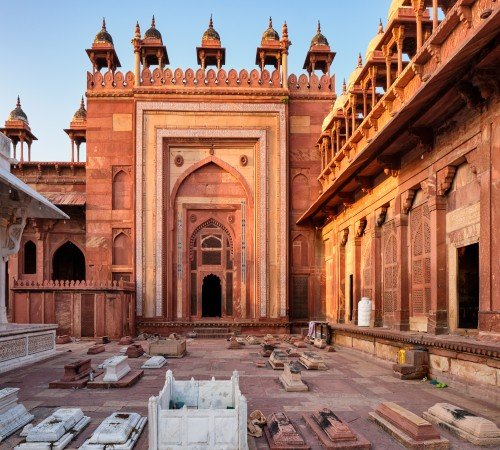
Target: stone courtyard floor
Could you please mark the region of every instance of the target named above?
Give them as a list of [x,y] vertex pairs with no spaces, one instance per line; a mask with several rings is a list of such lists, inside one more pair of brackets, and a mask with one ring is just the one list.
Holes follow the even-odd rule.
[[[239,370],[241,391],[247,397],[249,413],[259,408],[266,416],[273,412],[284,411],[290,418],[314,450],[321,448],[319,443],[306,427],[301,415],[325,407],[330,408],[370,441],[373,449],[402,449],[399,445],[367,418],[369,413],[382,401],[393,401],[419,415],[428,408],[438,402],[449,402],[491,419],[498,424],[500,420],[500,409],[451,388],[439,389],[424,381],[402,381],[394,378],[389,364],[351,349],[338,347],[335,353],[314,349],[323,356],[328,366],[327,371],[302,371],[302,377],[309,387],[309,392],[297,393],[286,393],[278,381],[281,371],[272,370],[268,363],[266,368],[256,368],[255,361],[264,359],[258,354],[260,346],[245,346],[239,350],[226,350],[227,342],[221,339],[188,340],[188,355],[181,359],[169,359],[167,365],[160,369],[146,369],[143,378],[132,388],[103,390],[93,389],[72,390],[48,389],[48,383],[62,377],[64,365],[82,358],[91,357],[94,367],[110,356],[118,354],[121,347],[115,342],[106,345],[106,352],[97,355],[87,356],[86,351],[94,342],[84,341],[57,346],[58,352],[57,356],[36,364],[0,375],[0,388],[17,387],[21,389],[19,399],[35,416],[35,424],[47,416],[57,407],[80,407],[92,420],[90,424],[67,448],[78,448],[106,416],[116,411],[132,411],[147,416],[147,401],[163,387],[166,369],[172,369],[175,379],[210,379],[213,375],[217,379],[230,379],[233,370]],[[440,428],[441,435],[449,440],[455,449],[480,448],[462,441]],[[249,437],[249,449],[269,449],[265,437],[256,439]],[[0,445],[3,450],[13,448],[20,440],[18,432]],[[141,450],[147,450],[147,426],[136,447]],[[139,369],[146,357],[128,360],[132,369]],[[282,343],[281,348],[291,347],[286,343]]]

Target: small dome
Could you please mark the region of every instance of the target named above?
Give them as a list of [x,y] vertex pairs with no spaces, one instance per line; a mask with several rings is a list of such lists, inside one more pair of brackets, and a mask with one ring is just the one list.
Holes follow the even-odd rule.
[[210,17],[209,26],[207,30],[204,33],[202,37],[202,42],[209,40],[215,40],[220,41],[220,37],[217,31],[214,29],[213,25],[212,14]]
[[403,6],[404,0],[392,0],[391,4],[389,8],[388,15],[388,20],[390,21],[392,18],[397,12],[399,8]]
[[97,33],[94,39],[94,43],[107,43],[113,45],[113,40],[111,35],[107,32],[105,19],[103,18],[102,26],[101,30]]
[[367,49],[365,55],[365,60],[367,60],[368,59],[370,54],[375,50],[379,43],[383,35],[384,31],[382,23],[382,20],[380,19],[378,30],[378,33],[372,38],[367,47]]
[[153,14],[151,26],[144,34],[144,39],[155,39],[162,40],[162,36],[160,32],[156,29],[154,16]]
[[16,108],[10,112],[9,116],[9,120],[20,120],[26,122],[28,125],[28,120],[27,116],[21,107],[20,100],[19,96],[18,95],[16,106]]
[[348,80],[347,87],[348,90],[350,90],[354,83],[357,78],[362,70],[363,67],[361,54],[359,54],[358,57],[358,64],[354,71],[351,74]]
[[270,16],[269,21],[269,25],[267,29],[265,31],[262,36],[262,40],[272,40],[279,41],[280,38],[276,30],[273,29],[272,24],[272,19]]
[[87,119],[87,110],[86,112],[83,96],[82,97],[80,107],[75,113],[73,117],[73,120],[77,120],[82,121]]
[[310,48],[316,45],[322,45],[329,46],[328,40],[326,38],[321,32],[321,30],[320,21],[318,21],[317,33],[312,39],[310,44]]

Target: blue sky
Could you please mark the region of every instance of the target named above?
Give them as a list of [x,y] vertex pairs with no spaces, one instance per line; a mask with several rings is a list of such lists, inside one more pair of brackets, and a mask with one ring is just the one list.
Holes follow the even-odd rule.
[[333,71],[337,76],[336,89],[338,94],[342,81],[355,68],[358,52],[364,54],[367,44],[377,31],[379,17],[386,23],[390,0],[329,0],[314,3],[292,0],[261,1],[214,0],[210,2],[120,1],[87,2],[70,0],[41,1],[37,0],[10,2],[3,0],[0,10],[1,21],[0,34],[3,64],[0,73],[0,123],[2,124],[15,105],[17,94],[21,96],[22,107],[28,116],[32,132],[40,139],[32,146],[32,160],[47,161],[67,161],[70,157],[70,142],[63,129],[67,127],[85,91],[86,72],[92,68],[85,51],[91,44],[104,15],[124,71],[133,70],[133,53],[131,44],[136,20],[140,23],[143,34],[148,28],[153,14],[168,51],[171,68],[196,68],[195,47],[200,44],[201,36],[207,27],[209,16],[213,13],[214,25],[226,49],[226,69],[254,69],[255,53],[263,31],[267,28],[268,17],[272,15],[274,28],[281,34],[282,21],[287,20],[290,41],[289,72],[300,74],[309,43],[316,31],[317,19],[321,20],[322,31],[337,54],[333,63]]

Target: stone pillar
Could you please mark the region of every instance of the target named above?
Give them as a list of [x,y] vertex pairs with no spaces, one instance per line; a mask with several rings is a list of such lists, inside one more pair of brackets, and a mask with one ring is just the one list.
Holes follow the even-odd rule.
[[433,16],[432,14],[433,20],[433,32],[434,32],[438,25],[438,0],[432,0],[432,6]]
[[396,297],[395,314],[395,318],[394,329],[405,331],[409,330],[409,300],[408,277],[408,246],[407,242],[408,224],[408,215],[404,213],[402,213],[395,215],[394,220],[396,228],[397,252],[397,256],[399,261],[398,272],[399,283]]
[[31,160],[31,142],[28,142],[28,162],[32,161]]
[[282,54],[281,68],[282,72],[282,85],[283,89],[288,89],[288,51],[283,51]]
[[338,323],[345,323],[345,305],[346,301],[345,296],[346,295],[345,290],[345,245],[340,244],[338,248],[339,250],[338,255],[338,275],[337,294],[336,311]]
[[357,309],[359,300],[361,300],[361,280],[362,276],[361,267],[361,252],[362,236],[356,236],[354,240],[354,268],[353,273],[354,277],[353,296],[352,300],[353,304],[352,307],[353,314],[352,315],[352,323],[357,324],[357,317],[358,313]]
[[[447,257],[446,234],[446,201],[445,197],[436,195],[434,191],[429,197],[428,202],[430,217],[431,240],[430,244],[431,250],[431,302],[430,309],[428,313],[428,325],[427,329],[428,333],[437,334],[442,334],[448,332],[448,325],[447,288],[447,272],[446,267]],[[435,186],[435,175],[433,175],[431,182],[432,186]]]
[[371,270],[373,299],[372,297],[374,313],[374,326],[382,326],[383,322],[382,312],[383,314],[382,303],[382,278],[381,255],[382,250],[381,245],[381,228],[374,223],[374,224],[370,231],[371,235],[371,252],[372,266]]
[[6,305],[7,299],[5,294],[6,290],[5,288],[7,281],[6,272],[5,268],[8,257],[0,256],[0,324],[4,324],[8,323],[7,314],[7,309]]
[[74,150],[75,144],[74,138],[72,136],[71,138],[71,162],[74,162],[75,158],[74,159],[75,154]]

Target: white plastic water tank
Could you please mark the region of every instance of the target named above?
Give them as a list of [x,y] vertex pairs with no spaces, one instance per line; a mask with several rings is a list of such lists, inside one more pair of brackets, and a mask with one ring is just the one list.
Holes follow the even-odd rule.
[[372,307],[372,301],[366,297],[362,297],[358,304],[358,326],[362,327],[366,327],[370,326],[371,313]]

